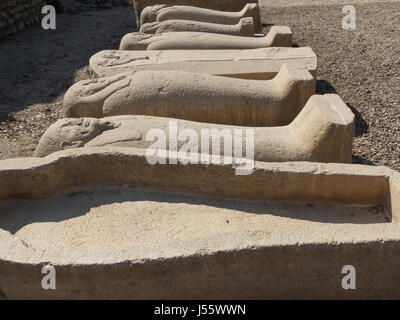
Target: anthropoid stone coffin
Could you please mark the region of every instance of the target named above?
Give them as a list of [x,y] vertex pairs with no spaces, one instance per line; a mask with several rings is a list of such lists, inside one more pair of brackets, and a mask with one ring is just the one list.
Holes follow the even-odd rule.
[[149,70],[180,71],[199,73],[220,76],[253,80],[270,80],[276,76],[283,64],[287,63],[309,71],[315,78],[317,74],[317,57],[311,48],[305,47],[301,48],[272,48],[241,50],[189,50],[135,51],[105,50],[95,54],[90,59],[90,68],[96,77],[106,77],[127,72],[133,73],[139,71]]
[[[398,273],[400,242],[400,174],[387,168],[346,164],[288,163],[256,163],[252,175],[236,176],[234,166],[222,164],[196,164],[182,165],[173,154],[162,164],[149,165],[143,150],[98,148],[62,151],[44,158],[20,158],[0,161],[0,285],[2,298],[11,299],[197,299],[338,298],[399,298]],[[357,290],[344,290],[340,284],[344,276],[341,271],[345,265],[355,265]],[[46,265],[55,266],[57,290],[43,290],[41,285],[43,277],[42,268]],[[213,280],[210,287],[210,273]]]
[[[193,153],[212,154],[219,157],[227,153],[231,155],[235,154],[235,146],[239,143],[246,152],[244,156],[241,149],[240,151],[244,158],[273,162],[288,161],[339,162],[347,163],[351,161],[352,143],[354,132],[354,115],[338,95],[328,94],[323,96],[317,95],[313,96],[293,122],[287,126],[277,127],[245,127],[222,125],[141,115],[135,116],[116,116],[99,119],[91,118],[64,118],[51,125],[41,138],[35,152],[35,156],[41,157],[64,149],[86,147],[101,147],[114,146],[130,148],[143,148],[147,149],[155,147],[161,150],[169,150],[173,148],[189,150]],[[164,145],[154,144],[155,133],[159,140],[166,140]],[[158,130],[163,130],[161,138]],[[216,140],[209,143],[210,139]]]
[[315,79],[307,70],[284,64],[275,78],[271,80],[250,80],[236,79],[189,72],[167,71],[141,71],[134,73],[124,73],[109,77],[79,81],[70,88],[64,97],[64,112],[66,117],[101,117],[127,114],[161,116],[204,122],[250,126],[273,126],[289,124],[297,115],[311,96],[315,91]]
[[289,27],[283,26],[273,26],[266,36],[258,37],[245,37],[219,34],[192,32],[170,32],[162,34],[153,35],[135,32],[127,34],[122,38],[119,50],[191,50],[246,49],[250,49],[274,47],[291,47],[293,36]]
[[153,22],[142,25],[139,31],[142,33],[151,34],[161,34],[171,32],[200,32],[222,34],[241,36],[251,37],[255,36],[255,28],[253,20],[254,19],[246,17],[239,20],[237,24],[233,25],[220,24],[187,20],[170,20],[158,22]]
[[255,32],[262,33],[262,28],[260,16],[260,9],[257,3],[247,3],[242,10],[235,12],[220,11],[196,7],[190,6],[182,6],[156,5],[147,7],[142,11],[140,19],[140,24],[143,25],[147,23],[159,21],[158,22],[170,20],[188,20],[205,22],[222,24],[233,25],[238,23],[241,18],[248,17],[252,17],[255,27]]
[[[223,11],[233,12],[242,10],[245,5],[250,2],[248,0],[216,0],[212,1],[196,0],[163,0],[161,4],[159,0],[132,0],[136,14],[136,20],[139,28],[141,13],[145,7],[151,6],[159,4],[172,5],[181,5],[192,6],[209,9]],[[250,3],[254,3],[258,4],[258,0],[255,0]]]

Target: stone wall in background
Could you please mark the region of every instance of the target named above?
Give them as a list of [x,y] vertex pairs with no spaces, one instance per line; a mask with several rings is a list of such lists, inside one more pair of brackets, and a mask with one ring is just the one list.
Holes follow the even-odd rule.
[[72,13],[76,13],[102,7],[103,9],[112,8],[112,6],[129,6],[129,0],[0,0],[0,39],[7,35],[9,35],[24,29],[31,24],[40,20],[42,16],[41,11],[43,6],[47,4],[53,5],[56,9],[56,13],[63,13],[67,12]]
[[0,0],[0,39],[6,35],[14,33],[23,29],[34,22],[39,20],[41,17],[41,10],[44,4],[44,0]]

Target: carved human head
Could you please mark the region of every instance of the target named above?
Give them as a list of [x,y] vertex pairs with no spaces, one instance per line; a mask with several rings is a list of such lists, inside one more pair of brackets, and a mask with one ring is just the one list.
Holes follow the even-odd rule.
[[36,157],[43,157],[51,153],[62,150],[82,147],[104,131],[118,127],[119,124],[116,124],[110,121],[105,121],[100,119],[90,118],[65,118],[60,120],[59,120],[50,126],[42,136],[36,149],[34,155]]

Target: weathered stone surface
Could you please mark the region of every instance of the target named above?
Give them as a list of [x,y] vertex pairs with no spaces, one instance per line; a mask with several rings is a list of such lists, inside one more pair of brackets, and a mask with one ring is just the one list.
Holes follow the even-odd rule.
[[237,24],[233,25],[229,25],[212,23],[202,22],[187,20],[170,20],[159,22],[153,22],[142,25],[139,31],[142,33],[151,34],[159,34],[171,32],[200,32],[244,36],[250,37],[255,35],[255,28],[254,23],[252,18],[242,18]]
[[309,48],[266,48],[264,49],[236,50],[168,50],[158,51],[154,50],[146,51],[134,51],[106,50],[98,53],[91,57],[90,62],[90,67],[95,76],[100,77],[106,77],[127,72],[133,73],[138,71],[151,70],[166,70],[191,72],[236,78],[258,80],[269,80],[275,77],[283,64],[288,63],[307,70],[315,77],[317,73],[317,58],[314,52]]
[[[163,0],[161,4],[170,5],[180,5],[193,6],[197,7],[230,12],[239,11],[248,3],[248,0],[216,0],[212,1],[196,0]],[[142,10],[146,7],[156,5],[161,3],[159,1],[151,0],[132,0],[136,14],[136,20],[139,27],[139,24]],[[255,0],[251,2],[258,4],[258,0]]]
[[169,20],[186,20],[206,22],[212,23],[233,25],[238,23],[241,18],[249,17],[253,18],[256,32],[261,33],[262,29],[259,6],[255,3],[247,3],[241,11],[234,12],[220,11],[196,7],[190,6],[175,6],[159,4],[147,7],[142,11],[140,19],[140,24],[143,25],[147,23],[159,21],[158,22]]
[[274,79],[265,81],[236,79],[188,72],[168,71],[141,71],[134,73],[123,73],[110,77],[85,80],[75,83],[67,92],[64,98],[64,112],[67,117],[93,117],[100,118],[105,116],[124,115],[128,114],[137,115],[147,115],[169,117],[204,122],[250,126],[270,126],[285,125],[291,122],[298,114],[315,90],[315,79],[307,70],[284,64]]
[[[205,128],[208,133],[217,132],[220,137],[227,137],[218,143],[217,156],[224,155],[227,147],[231,155],[234,155],[235,131],[241,131],[239,139],[244,150],[247,150],[247,140],[254,146],[254,153],[245,156],[260,161],[303,161],[326,162],[351,162],[352,141],[354,134],[354,115],[337,95],[330,94],[322,96],[314,95],[291,124],[281,127],[244,127],[213,124],[140,115],[136,116],[120,116],[97,119],[93,118],[77,119],[72,118],[62,119],[50,126],[41,139],[35,152],[35,156],[42,157],[54,152],[69,148],[90,147],[104,147],[111,146],[149,149],[154,143],[154,138],[150,138],[152,129],[165,130],[166,143],[162,150],[171,150],[172,146],[169,139],[173,139],[173,135],[186,130],[194,131],[197,139],[191,138],[189,143],[186,138],[176,142],[178,151],[185,145],[193,152],[211,154],[214,146],[210,143],[206,150],[202,148],[202,142],[210,140],[209,135],[203,136]],[[254,141],[248,140],[246,129],[253,129]]]
[[193,32],[170,32],[162,34],[153,35],[141,33],[130,33],[125,35],[122,39],[120,45],[120,50],[184,50],[237,49],[250,49],[274,47],[292,47],[292,33],[289,27],[281,26],[272,26],[267,36],[260,37],[245,37],[228,35]]
[[[253,175],[236,176],[234,166],[205,164],[193,165],[148,165],[143,150],[117,148],[83,149],[60,152],[44,158],[20,158],[0,161],[0,286],[3,297],[11,299],[101,299],[164,299],[335,298],[399,298],[398,271],[400,244],[400,227],[397,222],[400,212],[400,174],[387,168],[356,165],[304,163],[256,163]],[[355,265],[357,272],[357,290],[343,290],[340,284],[343,277],[342,266]],[[53,265],[57,273],[57,290],[42,290],[43,265]],[[18,203],[5,201],[19,198]],[[212,287],[208,280],[213,275]]]

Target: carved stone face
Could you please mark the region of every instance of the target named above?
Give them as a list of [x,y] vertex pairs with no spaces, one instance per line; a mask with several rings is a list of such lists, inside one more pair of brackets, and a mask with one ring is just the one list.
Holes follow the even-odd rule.
[[104,122],[100,120],[91,118],[83,118],[79,119],[67,119],[66,121],[62,121],[59,130],[59,135],[64,138],[63,143],[69,144],[78,141],[84,144],[85,143],[91,140],[105,130],[113,128],[113,124],[108,121]]
[[161,22],[148,22],[150,23],[146,23],[141,26],[140,31],[141,33],[154,34],[157,32],[157,28],[159,27],[160,23]]
[[113,129],[120,125],[109,121],[105,121],[93,118],[82,118],[76,119],[70,118],[66,118],[58,121],[49,127],[40,140],[35,152],[35,157],[42,157],[54,152],[66,149],[82,147],[87,143],[103,132],[103,131]]
[[171,8],[171,6],[163,4],[156,4],[158,5],[148,6],[146,7],[142,10],[141,15],[141,25],[148,23],[155,22],[157,19],[157,15],[159,12],[161,10],[165,8]]
[[131,81],[132,73],[128,74],[124,73],[109,77],[81,81],[73,85],[67,92],[64,98],[64,112],[66,117],[80,117],[88,115],[96,117],[102,117],[103,111],[103,104],[106,99],[116,92],[126,87],[129,87]]

